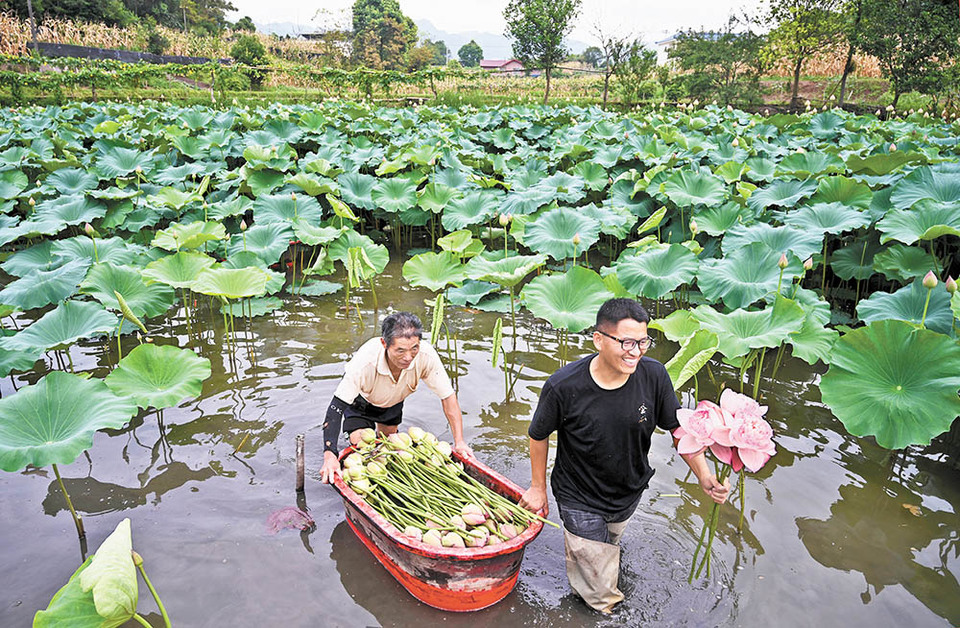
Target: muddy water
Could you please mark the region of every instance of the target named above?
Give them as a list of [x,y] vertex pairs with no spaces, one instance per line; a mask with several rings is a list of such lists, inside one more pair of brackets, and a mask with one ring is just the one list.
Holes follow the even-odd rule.
[[[408,309],[426,316],[427,291],[407,287],[395,262],[377,280],[378,312],[368,291],[355,292],[364,323],[342,311],[342,295],[315,299],[287,297],[283,311],[237,324],[235,351],[227,351],[219,316],[201,309],[188,328],[182,311],[154,333],[155,342],[190,346],[212,361],[214,373],[199,398],[162,413],[142,413],[127,430],[97,434],[92,449],[61,470],[94,549],[125,516],[131,518],[134,543],[176,626],[517,626],[664,625],[699,626],[946,626],[960,624],[959,474],[935,448],[894,456],[867,440],[850,437],[819,401],[818,371],[791,359],[761,387],[777,437],[778,453],[764,469],[746,480],[746,518],[739,534],[737,509],[725,506],[715,544],[712,575],[687,585],[687,569],[708,506],[665,433],[655,438],[650,460],[658,471],[625,535],[621,587],[628,598],[611,618],[589,611],[569,590],[564,574],[562,533],[548,527],[527,550],[517,588],[497,606],[467,616],[441,612],[422,605],[403,590],[360,543],[345,522],[341,501],[332,489],[317,482],[321,437],[319,422],[351,351],[376,333],[375,320],[391,310]],[[448,320],[459,360],[456,379],[468,439],[479,458],[524,487],[529,481],[526,429],[544,379],[560,365],[557,335],[525,312],[517,317],[517,360],[524,365],[513,401],[504,402],[503,372],[490,364],[490,336],[497,314],[450,309]],[[51,468],[0,474],[0,626],[26,626],[76,568],[82,553]],[[271,512],[299,504],[295,490],[295,435],[306,433],[309,480],[302,500],[317,523],[313,531],[269,533],[266,522]],[[450,438],[438,401],[424,388],[407,400],[404,421]],[[91,341],[71,350],[75,369],[103,375],[116,350]],[[160,626],[160,615],[143,585],[140,612]],[[2,381],[3,396],[38,377],[36,373]],[[588,353],[586,338],[571,336],[569,360]],[[716,382],[734,385],[736,372],[714,364]],[[665,362],[676,348],[663,340],[650,354]],[[700,395],[715,398],[716,388],[706,375],[700,377]],[[437,344],[451,369],[446,341]]]

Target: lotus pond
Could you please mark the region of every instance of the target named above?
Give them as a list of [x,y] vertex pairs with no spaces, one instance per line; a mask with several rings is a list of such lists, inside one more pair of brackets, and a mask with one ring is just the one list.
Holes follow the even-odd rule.
[[[0,625],[27,625],[80,565],[82,550],[64,492],[82,518],[91,552],[128,516],[134,542],[175,625],[558,624],[803,625],[840,623],[939,626],[960,624],[958,438],[950,428],[960,411],[960,296],[947,290],[960,269],[960,126],[917,115],[888,121],[836,111],[767,118],[717,107],[623,115],[590,108],[380,109],[328,101],[315,107],[207,108],[111,104],[0,111],[0,244],[4,248],[0,352],[0,453],[4,570]],[[493,608],[466,616],[439,613],[410,598],[353,535],[334,490],[317,482],[321,416],[349,357],[390,310],[418,312],[456,382],[469,441],[480,459],[523,486],[529,482],[526,429],[543,382],[556,368],[591,351],[586,334],[599,304],[612,295],[640,297],[655,317],[653,357],[665,362],[686,405],[735,387],[767,404],[778,453],[742,487],[747,497],[742,527],[736,500],[721,513],[711,575],[687,582],[690,560],[708,508],[665,434],[653,442],[652,463],[658,470],[624,539],[622,587],[628,599],[612,619],[593,614],[569,592],[564,575],[562,535],[548,527],[527,551],[517,589]],[[444,434],[440,403],[420,390],[406,403],[405,422]],[[306,434],[308,479],[305,493],[294,492],[294,441]],[[314,526],[292,530],[277,513],[296,506],[310,513]],[[139,612],[157,626],[162,618],[142,586]]]

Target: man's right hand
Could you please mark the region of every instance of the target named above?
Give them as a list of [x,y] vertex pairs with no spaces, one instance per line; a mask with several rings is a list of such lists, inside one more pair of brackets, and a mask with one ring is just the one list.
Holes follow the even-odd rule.
[[549,515],[549,507],[545,487],[531,486],[523,495],[518,503],[519,506],[528,510],[534,513],[538,513],[542,508],[543,516]]
[[321,481],[325,483],[333,483],[335,477],[341,477],[341,470],[339,461],[336,454],[328,450],[324,452],[324,462],[321,468]]

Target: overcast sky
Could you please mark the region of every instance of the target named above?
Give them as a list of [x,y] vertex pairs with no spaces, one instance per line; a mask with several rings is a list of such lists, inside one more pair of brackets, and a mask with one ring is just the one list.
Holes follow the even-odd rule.
[[[580,17],[576,21],[570,38],[593,43],[596,39],[593,26],[599,22],[607,32],[623,35],[629,34],[642,37],[649,44],[681,29],[717,28],[723,25],[731,14],[747,10],[755,13],[762,0],[671,0],[664,2],[645,0],[583,0]],[[439,29],[452,33],[475,31],[503,34],[505,24],[501,15],[508,0],[438,2],[434,0],[398,0],[403,12],[415,20],[427,19]],[[306,31],[323,24],[323,19],[314,19],[318,11],[326,11],[327,21],[332,17],[348,23],[350,0],[230,0],[239,10],[229,18],[235,20],[247,14],[258,23],[292,22],[303,26]]]

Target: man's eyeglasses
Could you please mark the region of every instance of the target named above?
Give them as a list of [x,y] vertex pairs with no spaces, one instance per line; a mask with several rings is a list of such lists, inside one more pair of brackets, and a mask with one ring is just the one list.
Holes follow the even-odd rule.
[[644,351],[654,346],[654,339],[648,336],[641,339],[625,338],[619,338],[597,329],[597,332],[620,343],[622,350],[629,352],[639,347],[640,349]]

